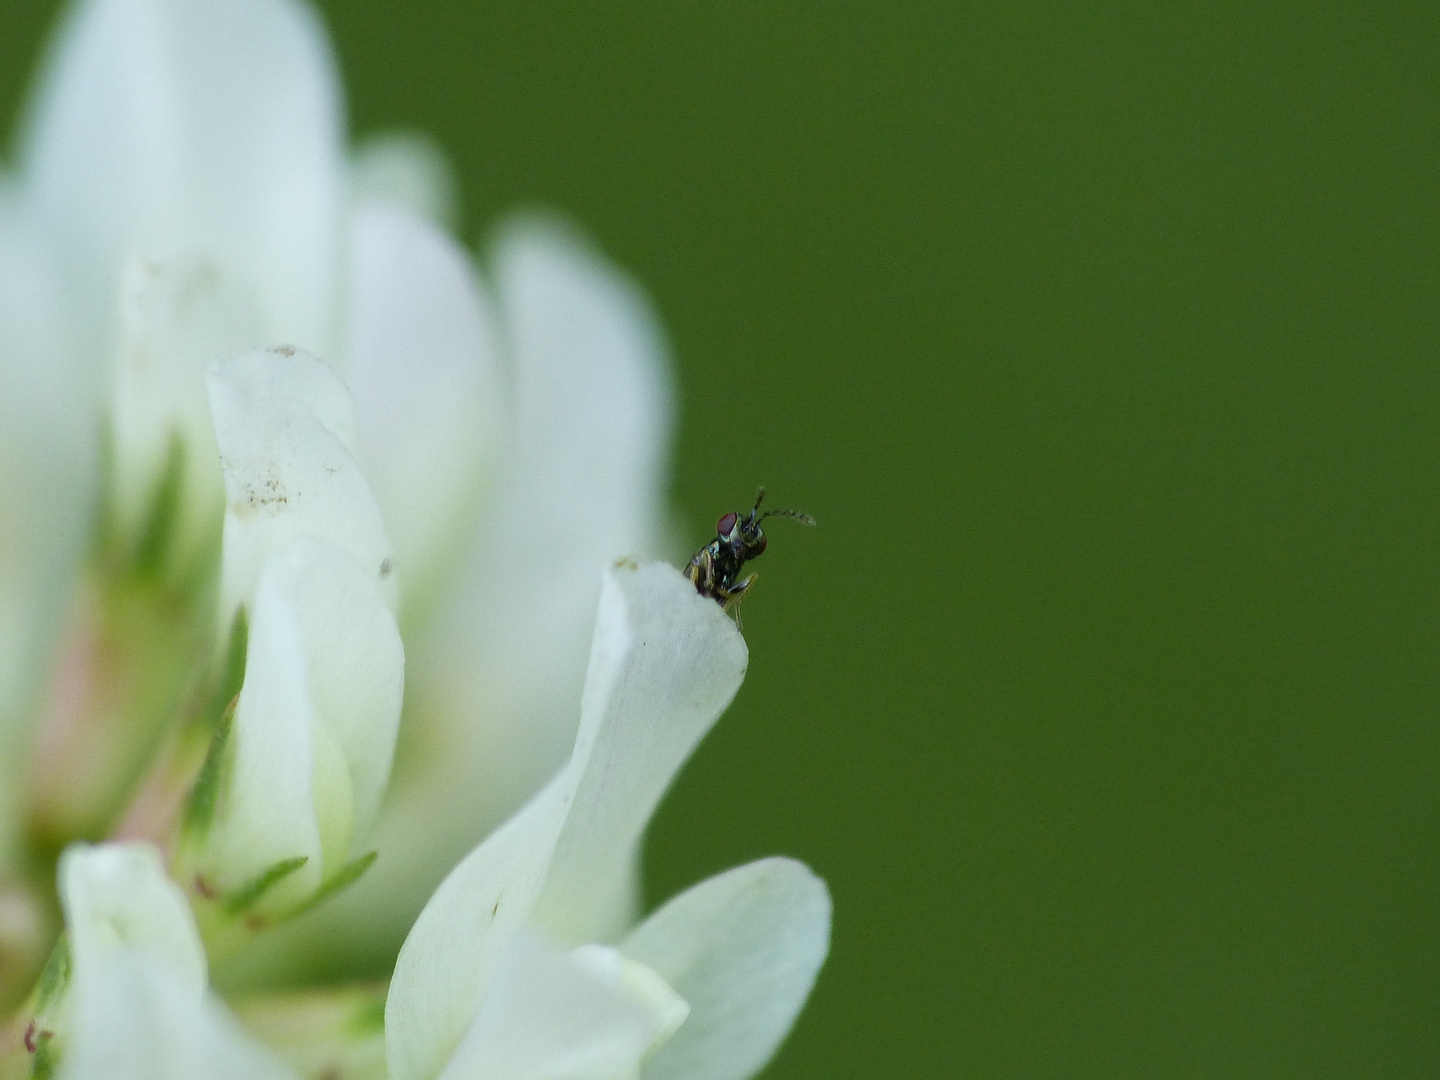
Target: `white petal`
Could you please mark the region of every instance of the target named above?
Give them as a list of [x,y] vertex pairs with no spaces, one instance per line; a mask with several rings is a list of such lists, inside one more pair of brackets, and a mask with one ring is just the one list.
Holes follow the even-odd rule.
[[[400,769],[378,831],[388,853],[351,894],[342,898],[345,922],[361,940],[373,940],[408,922],[450,866],[544,782],[571,752],[601,576],[617,557],[656,555],[664,514],[662,473],[671,427],[671,392],[664,347],[649,306],[632,283],[594,251],[557,229],[532,223],[514,227],[497,248],[495,263],[508,352],[512,411],[492,497],[446,608],[432,620],[408,672],[407,747],[415,783]],[[432,838],[426,845],[405,842],[416,834]]]
[[572,950],[572,957],[608,986],[619,988],[650,1015],[653,1033],[651,1044],[645,1049],[648,1054],[669,1039],[688,1017],[690,1007],[657,972],[610,946],[589,943]]
[[[402,702],[404,662],[403,644],[392,613],[379,594],[370,575],[333,544],[309,537],[292,543],[268,561],[262,577],[293,609],[301,628],[311,697],[320,731],[341,752],[352,802],[355,841],[363,840],[377,814],[389,774]],[[358,853],[348,843],[336,851],[341,860]]]
[[561,774],[471,853],[445,879],[417,919],[398,956],[386,1004],[386,1048],[390,1080],[429,1080],[437,1076],[474,1020],[489,990],[500,944],[524,924],[537,895],[573,789],[573,776]]
[[403,650],[393,617],[366,573],[332,543],[303,537],[266,559],[253,599],[245,676],[231,733],[230,774],[201,867],[222,891],[236,888],[281,860],[303,855],[311,861],[266,896],[266,904],[277,907],[302,898],[349,859],[375,816],[388,774],[400,711],[403,680]]
[[357,441],[352,400],[337,376],[323,364],[302,352],[283,349],[258,352],[212,365],[206,382],[227,497],[223,544],[221,617],[228,625],[229,613],[249,595],[264,556],[292,539],[307,535],[332,540],[373,575],[393,608],[397,598],[391,551],[377,504],[352,450]]
[[[531,802],[466,857],[438,889],[417,920],[397,960],[385,1017],[391,1080],[425,1080],[436,1075],[486,998],[498,947],[512,929],[539,915],[546,928],[573,945],[615,934],[630,911],[630,863],[648,817],[683,760],[735,694],[748,660],[743,640],[717,604],[699,595],[675,569],[654,563],[639,569],[614,569],[605,577],[582,705],[580,730],[570,762]],[[535,910],[543,887],[544,908]]]
[[825,885],[804,866],[791,860],[775,858],[746,865],[705,881],[666,904],[628,937],[621,950],[656,971],[691,1005],[690,1018],[642,1069],[645,1080],[745,1080],[764,1067],[789,1031],[807,997],[828,951],[831,905]]
[[492,317],[465,253],[443,233],[399,207],[372,205],[357,211],[352,228],[351,312],[346,373],[355,401],[369,478],[385,515],[410,604],[423,580],[435,586],[443,555],[453,554],[462,527],[473,527],[483,469],[494,457],[501,424],[501,392]]
[[665,1006],[657,1010],[628,993],[618,978],[596,971],[593,959],[555,952],[530,936],[519,933],[508,942],[497,968],[491,992],[443,1073],[440,1080],[624,1080],[635,1075],[641,1057],[663,1033],[671,1017]]
[[73,1019],[75,1033],[65,1046],[57,1080],[269,1080],[298,1080],[293,1072],[243,1031],[214,997],[194,995],[145,955],[124,954],[77,985]]
[[[548,770],[561,760],[574,732],[573,697],[578,693],[601,574],[618,558],[653,556],[661,522],[664,457],[670,434],[672,404],[665,350],[648,304],[631,282],[586,246],[555,228],[532,223],[513,227],[497,245],[494,262],[500,309],[510,360],[511,426],[497,491],[482,532],[475,537],[470,570],[441,629],[456,700],[479,708],[486,700],[563,702],[567,714],[513,717],[530,729],[541,718],[554,727],[534,764]],[[531,730],[521,742],[535,744],[537,734]]]
[[70,940],[76,980],[83,980],[92,964],[99,966],[120,951],[141,951],[165,969],[179,984],[197,996],[206,984],[206,963],[203,948],[183,893],[166,875],[158,852],[147,843],[92,845],[74,844],[63,853],[58,869],[59,889]]
[[196,1077],[232,1080],[291,1080],[293,1074],[243,1033],[205,989],[205,958],[184,895],[165,875],[157,852],[147,845],[72,846],[61,858],[59,878],[72,959],[70,1001],[62,1034],[60,1080],[192,1080]]
[[203,378],[208,362],[264,343],[263,323],[249,295],[214,262],[192,259],[160,263],[131,258],[124,267],[120,291],[120,346],[113,378],[111,417],[115,448],[114,503],[122,534],[133,537],[142,527],[166,463],[172,437],[180,437],[185,455],[181,510],[182,552],[219,520],[224,497]]
[[233,892],[279,861],[305,856],[307,863],[278,884],[266,898],[272,906],[285,906],[304,898],[319,886],[323,873],[321,827],[313,790],[317,765],[314,733],[319,723],[310,689],[302,620],[280,582],[262,570],[249,610],[249,635],[244,679],[227,748],[228,766],[215,820],[197,860],[197,869],[221,892]]
[[0,565],[0,863],[10,849],[21,784],[16,771],[28,759],[29,730],[61,621],[86,544],[94,502],[98,386],[83,377],[64,312],[62,292],[45,249],[9,192],[0,190],[0,387]]
[[22,167],[29,198],[68,255],[78,306],[95,324],[95,341],[104,341],[120,267],[127,254],[163,258],[195,254],[213,261],[256,290],[270,340],[287,340],[324,352],[332,346],[338,226],[344,191],[341,104],[326,38],[307,6],[286,0],[86,0],[71,13],[46,66],[23,140]]
[[386,131],[363,138],[355,151],[351,172],[352,195],[359,202],[385,202],[399,206],[442,229],[454,229],[458,222],[459,198],[458,184],[445,152],[433,138],[421,132],[407,131]]
[[[583,769],[534,918],[564,942],[612,941],[633,914],[633,865],[646,824],[675,774],[730,702],[743,679],[749,659],[744,639],[716,602],[697,594],[692,584],[674,568],[656,563],[633,569],[615,568],[605,577],[575,756]],[[624,652],[607,643],[607,638],[629,641]]]

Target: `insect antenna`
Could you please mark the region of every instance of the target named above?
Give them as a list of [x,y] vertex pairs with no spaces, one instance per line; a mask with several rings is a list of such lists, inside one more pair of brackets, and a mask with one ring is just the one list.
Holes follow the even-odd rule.
[[817,522],[813,516],[802,512],[786,509],[773,509],[759,515],[759,521],[772,516],[781,516],[791,518],[810,526],[815,526]]

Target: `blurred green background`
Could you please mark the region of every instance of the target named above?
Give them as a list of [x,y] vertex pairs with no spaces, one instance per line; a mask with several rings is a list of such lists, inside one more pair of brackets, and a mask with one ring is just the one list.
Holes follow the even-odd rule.
[[[657,900],[728,864],[779,851],[807,859],[831,882],[837,909],[833,954],[811,1005],[768,1077],[1433,1077],[1440,1069],[1440,545],[1440,21],[1432,4],[695,3],[595,5],[331,0],[327,5],[359,132],[400,125],[432,131],[451,152],[463,185],[467,238],[513,206],[544,203],[572,215],[654,294],[673,340],[685,400],[672,488],[699,544],[720,511],[747,504],[757,483],[822,520],[815,532],[779,524],[745,615],[753,668],[737,703],[679,780],[651,835],[648,888]],[[12,116],[55,3],[9,0],[0,45],[0,106]]]

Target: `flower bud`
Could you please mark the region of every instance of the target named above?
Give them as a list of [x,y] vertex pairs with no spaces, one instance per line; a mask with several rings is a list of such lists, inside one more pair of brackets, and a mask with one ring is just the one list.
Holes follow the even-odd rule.
[[209,376],[209,391],[226,490],[221,618],[243,609],[249,622],[244,678],[232,713],[218,732],[192,798],[182,856],[200,896],[217,902],[210,914],[244,918],[252,928],[288,916],[353,878],[368,864],[355,847],[375,818],[388,777],[403,693],[403,649],[392,611],[396,595],[388,542],[374,498],[355,458],[355,421],[349,394],[329,367],[296,350],[278,348],[215,364]]
[[[333,542],[307,537],[294,540],[266,559],[251,597],[245,677],[227,732],[221,733],[214,775],[214,818],[205,825],[194,867],[207,889],[224,898],[232,915],[281,914],[308,900],[357,856],[356,844],[374,820],[387,781],[400,713],[403,682],[403,649],[393,616],[367,573]],[[265,885],[263,895],[246,895],[280,867],[289,868]]]
[[246,1035],[206,989],[208,964],[183,893],[166,875],[157,851],[147,844],[76,845],[66,850],[59,865],[59,885],[67,932],[36,1001],[38,1008],[25,1040],[35,1075],[48,1075],[57,1063],[63,1080],[145,1076],[154,1080],[172,1080],[200,1076],[223,1080],[294,1080],[288,1069]]

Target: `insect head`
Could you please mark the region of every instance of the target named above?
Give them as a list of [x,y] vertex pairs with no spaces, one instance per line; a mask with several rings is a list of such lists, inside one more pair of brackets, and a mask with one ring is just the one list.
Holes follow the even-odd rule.
[[728,611],[735,611],[738,623],[738,604],[755,580],[754,573],[740,581],[739,576],[746,562],[759,557],[766,550],[767,538],[761,526],[763,520],[770,517],[788,517],[813,527],[817,523],[810,515],[792,510],[771,510],[759,512],[766,489],[760,487],[752,510],[745,517],[734,511],[724,514],[716,524],[716,538],[700,549],[692,558],[684,571],[700,593],[717,601]]

